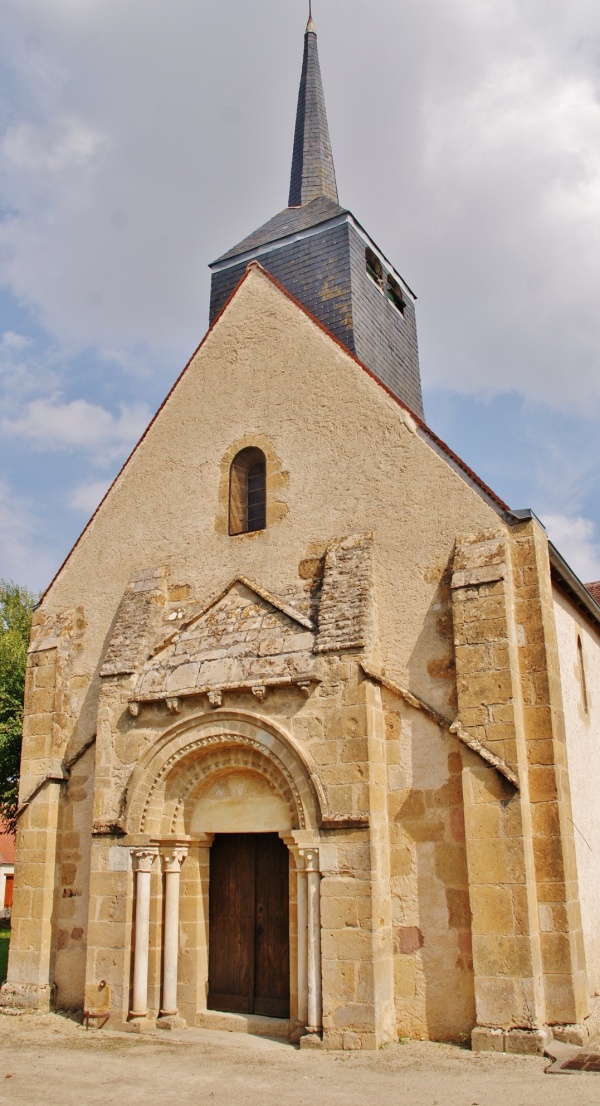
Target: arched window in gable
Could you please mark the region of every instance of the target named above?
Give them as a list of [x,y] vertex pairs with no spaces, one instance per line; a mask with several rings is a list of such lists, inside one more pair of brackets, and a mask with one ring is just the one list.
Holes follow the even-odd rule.
[[249,447],[240,451],[235,457],[231,465],[229,495],[229,535],[235,535],[262,530],[266,528],[266,459],[264,453],[256,447]]

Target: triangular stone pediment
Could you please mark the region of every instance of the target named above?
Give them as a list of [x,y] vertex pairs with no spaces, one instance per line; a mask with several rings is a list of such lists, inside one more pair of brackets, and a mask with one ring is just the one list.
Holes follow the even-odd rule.
[[177,629],[147,661],[139,675],[133,698],[138,701],[178,696],[211,689],[293,681],[308,677],[314,671],[315,659],[313,654],[315,635],[309,618],[243,578],[238,577],[202,610]]

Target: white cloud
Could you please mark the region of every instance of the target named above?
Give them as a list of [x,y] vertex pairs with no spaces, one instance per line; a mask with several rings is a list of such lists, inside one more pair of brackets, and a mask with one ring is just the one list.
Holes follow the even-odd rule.
[[103,498],[111,482],[103,481],[93,481],[95,482],[81,484],[75,487],[72,491],[69,497],[69,506],[73,509],[83,512],[87,516],[91,516]]
[[558,514],[545,514],[542,518],[550,539],[581,580],[585,583],[593,582],[600,579],[600,536],[593,521],[581,516],[572,517]]
[[22,350],[31,344],[30,339],[24,335],[8,330],[3,333],[0,342],[0,353],[11,352],[15,350]]
[[52,127],[45,130],[30,123],[24,122],[6,132],[0,144],[0,158],[5,159],[5,172],[11,169],[28,174],[30,180],[38,174],[69,174],[89,164],[101,144],[101,136],[93,131],[80,120],[68,117],[53,121]]
[[[430,382],[468,392],[494,393],[515,390],[561,409],[567,404],[600,411],[600,315],[595,308],[600,282],[600,103],[596,45],[600,34],[600,6],[590,0],[574,0],[568,5],[546,0],[437,0],[403,9],[393,0],[381,0],[365,17],[359,0],[331,0],[319,13],[320,48],[342,202],[348,202],[420,293],[419,314],[424,371]],[[300,61],[302,21],[294,7],[271,0],[210,5],[181,0],[175,11],[158,0],[7,1],[6,64],[20,93],[0,151],[0,187],[8,213],[0,229],[7,281],[61,343],[123,350],[139,342],[190,352],[204,327],[208,299],[207,261],[284,205]],[[377,82],[364,67],[365,53],[377,58]],[[362,72],[365,79],[349,82],[348,72]]]
[[59,379],[55,360],[47,349],[42,356],[28,336],[10,330],[4,332],[0,340],[0,401],[5,418],[16,411],[20,404],[33,394],[39,393],[41,387],[48,389],[56,388]]
[[92,453],[95,459],[101,462],[110,461],[136,442],[148,423],[151,414],[144,405],[122,406],[117,416],[102,407],[81,398],[63,403],[59,397],[37,398],[25,406],[23,414],[13,421],[4,420],[4,432],[25,438],[38,450],[83,449]]
[[5,481],[0,481],[0,560],[2,577],[34,589],[41,589],[48,583],[54,569],[54,558],[44,542],[40,540],[40,523],[36,519],[32,506],[15,493]]

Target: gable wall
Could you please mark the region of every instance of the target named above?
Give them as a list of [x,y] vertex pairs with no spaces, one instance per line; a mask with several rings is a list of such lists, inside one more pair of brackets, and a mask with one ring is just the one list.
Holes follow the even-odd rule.
[[[199,598],[211,596],[239,572],[278,593],[298,584],[298,562],[318,546],[344,533],[374,530],[381,649],[392,669],[442,709],[447,709],[452,659],[440,582],[446,571],[457,532],[498,524],[497,514],[406,423],[406,414],[373,380],[260,274],[253,271],[201,349],[43,603],[44,611],[74,607],[84,595],[88,630],[77,662],[80,672],[93,673],[123,591],[132,573],[147,565],[171,565],[171,584],[188,583]],[[234,538],[217,532],[215,521],[223,491],[221,463],[227,451],[251,432],[270,440],[283,472],[278,498],[284,503],[283,518],[263,532]]]

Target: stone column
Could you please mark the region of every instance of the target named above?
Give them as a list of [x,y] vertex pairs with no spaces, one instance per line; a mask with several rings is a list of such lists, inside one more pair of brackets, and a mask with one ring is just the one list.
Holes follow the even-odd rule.
[[305,850],[304,854],[307,882],[307,913],[308,917],[307,936],[307,998],[308,1018],[307,1031],[310,1035],[319,1033],[322,1027],[322,995],[321,962],[320,903],[320,878],[318,850]]
[[178,1012],[177,1003],[179,928],[180,871],[187,854],[187,848],[177,847],[162,854],[162,862],[165,875],[165,915],[163,945],[163,978],[162,1001],[160,1012],[161,1017],[176,1017]]
[[302,1026],[306,1026],[308,1022],[308,908],[307,874],[303,855],[297,855],[296,860],[297,882],[297,957],[298,979],[298,1021]]
[[159,851],[154,846],[132,850],[133,863],[136,885],[135,929],[134,942],[133,1002],[129,1018],[138,1018],[147,1016],[150,906],[151,873],[154,861]]

